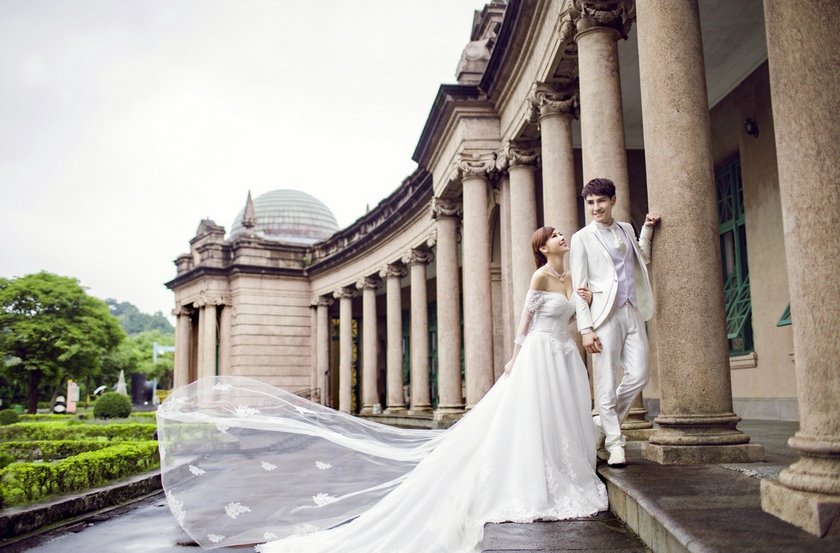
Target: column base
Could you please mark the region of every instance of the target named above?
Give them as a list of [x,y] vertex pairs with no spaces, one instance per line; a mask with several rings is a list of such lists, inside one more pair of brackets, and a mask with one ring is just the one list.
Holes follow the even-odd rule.
[[408,415],[427,415],[432,413],[432,408],[431,404],[420,404],[411,406],[407,412]]
[[627,441],[638,441],[647,442],[650,438],[653,433],[657,430],[653,428],[637,428],[625,429],[622,425],[622,435],[624,435]]
[[762,510],[777,517],[818,537],[822,537],[833,528],[833,534],[840,532],[840,495],[836,496],[804,492],[786,487],[778,481],[761,480],[761,502]]
[[377,404],[363,405],[359,413],[361,415],[365,415],[382,414],[382,410],[381,406],[378,402]]
[[459,408],[446,407],[440,408],[434,411],[434,417],[433,419],[435,428],[447,428],[462,418],[465,413],[463,407]]
[[398,405],[389,406],[385,409],[383,413],[387,415],[390,414],[404,414],[407,410],[406,406],[404,404]]
[[647,442],[643,444],[642,453],[644,458],[662,465],[680,465],[759,462],[764,460],[764,448],[759,444],[711,445],[692,445],[688,446],[674,445],[664,445]]

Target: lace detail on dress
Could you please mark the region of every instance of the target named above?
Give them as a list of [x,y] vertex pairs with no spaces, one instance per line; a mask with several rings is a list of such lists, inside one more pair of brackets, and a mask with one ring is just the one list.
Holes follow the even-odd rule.
[[542,304],[545,298],[545,292],[540,290],[533,290],[529,289],[526,294],[524,309],[528,312],[533,315]]

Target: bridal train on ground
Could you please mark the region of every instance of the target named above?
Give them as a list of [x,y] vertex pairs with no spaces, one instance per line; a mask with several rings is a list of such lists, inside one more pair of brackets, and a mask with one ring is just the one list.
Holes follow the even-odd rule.
[[205,549],[253,543],[263,553],[478,553],[486,522],[556,520],[588,516],[607,508],[607,491],[595,472],[595,451],[587,371],[567,328],[575,306],[561,293],[529,291],[523,321],[528,333],[510,374],[503,376],[468,414],[448,430],[407,430],[381,425],[327,408],[255,380],[239,377],[206,378],[174,391],[157,412],[163,484],[171,511],[187,533]]

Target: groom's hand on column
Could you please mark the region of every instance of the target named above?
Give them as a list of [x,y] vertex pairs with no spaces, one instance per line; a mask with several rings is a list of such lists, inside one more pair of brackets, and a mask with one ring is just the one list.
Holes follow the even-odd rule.
[[601,353],[601,344],[599,339],[597,335],[594,331],[591,331],[582,335],[582,339],[584,350],[590,353]]
[[661,220],[661,216],[657,213],[647,213],[644,225],[652,228],[656,226]]

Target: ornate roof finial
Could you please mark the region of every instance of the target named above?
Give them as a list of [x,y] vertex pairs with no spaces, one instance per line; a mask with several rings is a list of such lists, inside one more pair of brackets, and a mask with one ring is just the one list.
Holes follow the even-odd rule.
[[254,206],[251,196],[250,189],[248,192],[245,209],[242,222],[242,226],[247,229],[248,234],[253,234],[253,228],[256,224],[256,220]]

